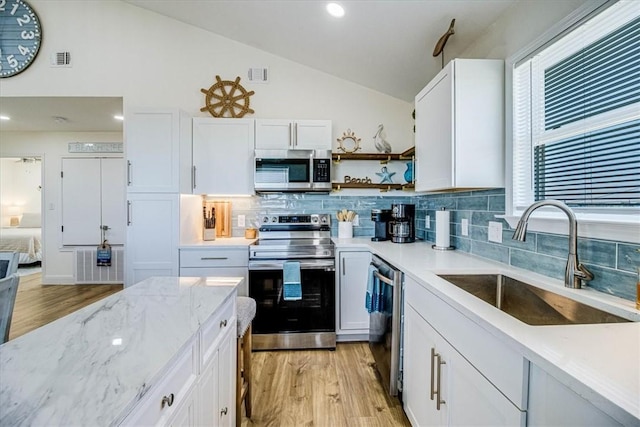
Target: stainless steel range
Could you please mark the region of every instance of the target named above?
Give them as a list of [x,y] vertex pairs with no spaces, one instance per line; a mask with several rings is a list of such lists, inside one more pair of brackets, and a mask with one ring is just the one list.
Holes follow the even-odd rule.
[[[333,348],[336,344],[335,323],[335,268],[334,247],[330,235],[330,214],[271,214],[260,217],[259,239],[250,247],[249,266],[249,295],[257,301],[257,312],[252,324],[253,332],[253,348],[257,350],[282,349]],[[287,298],[283,288],[283,271],[285,264],[292,261],[300,262],[300,281],[301,299]]]

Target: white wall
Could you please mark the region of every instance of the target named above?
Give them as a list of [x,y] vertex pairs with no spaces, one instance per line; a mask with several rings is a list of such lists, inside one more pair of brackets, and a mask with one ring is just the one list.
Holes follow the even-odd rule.
[[[43,215],[42,219],[43,231],[42,241],[43,245],[43,283],[73,283],[73,259],[71,250],[62,248],[60,231],[61,217],[60,205],[61,201],[61,180],[60,176],[62,157],[92,157],[85,154],[68,154],[68,142],[122,142],[122,134],[108,132],[98,133],[78,132],[74,133],[52,132],[48,133],[36,132],[2,132],[0,142],[0,157],[42,156],[42,171]],[[101,155],[99,157],[114,156],[118,155]]]

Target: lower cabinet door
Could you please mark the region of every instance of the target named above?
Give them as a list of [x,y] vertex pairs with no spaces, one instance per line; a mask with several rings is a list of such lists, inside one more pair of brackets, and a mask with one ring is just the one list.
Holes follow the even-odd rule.
[[197,405],[197,401],[196,397],[193,392],[181,403],[181,406],[177,409],[175,414],[169,424],[172,427],[195,427],[198,423],[196,418],[197,416],[196,409]]
[[437,378],[431,377],[437,373],[432,367],[435,362],[430,350],[436,346],[433,335],[433,331],[425,320],[410,306],[405,305],[405,315],[403,397],[405,412],[413,427],[424,426],[440,426],[447,425],[446,414],[447,408],[446,403],[440,405],[440,410],[437,409],[436,402],[432,398],[435,391]]
[[371,253],[368,251],[341,251],[339,255],[339,263],[338,267],[339,275],[338,281],[340,302],[339,313],[339,327],[340,331],[352,331],[368,333],[369,325],[369,314],[365,307],[365,301],[369,267],[371,260]]
[[228,427],[235,426],[236,366],[236,327],[234,322],[220,342],[217,350],[201,373],[199,387],[199,424],[205,426],[215,426]]

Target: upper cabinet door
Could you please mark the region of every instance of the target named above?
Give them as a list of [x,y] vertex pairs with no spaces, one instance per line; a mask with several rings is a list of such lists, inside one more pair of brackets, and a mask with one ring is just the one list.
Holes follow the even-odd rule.
[[180,192],[180,116],[179,111],[170,109],[144,109],[128,112],[125,122],[125,148],[127,164],[127,191],[131,193],[150,192],[163,193]]
[[416,154],[415,191],[438,191],[450,189],[468,189],[504,187],[504,64],[502,60],[454,59],[415,97],[416,128],[415,137]]
[[332,143],[331,139],[332,135],[332,130],[331,121],[327,120],[298,120],[293,123],[294,131],[294,149],[332,150]]
[[282,120],[258,119],[256,122],[255,149],[296,149],[319,150],[331,150],[331,138],[332,134],[331,121],[327,120]]
[[255,119],[255,149],[293,149],[293,122],[289,120]]
[[242,195],[253,194],[254,124],[254,119],[193,118],[193,138],[194,194],[209,194]]

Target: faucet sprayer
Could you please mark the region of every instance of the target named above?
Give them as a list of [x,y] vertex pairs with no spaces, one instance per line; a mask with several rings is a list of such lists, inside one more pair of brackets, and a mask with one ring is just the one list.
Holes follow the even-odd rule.
[[568,287],[577,289],[581,288],[582,281],[588,281],[593,279],[593,274],[587,270],[588,269],[579,263],[577,253],[577,220],[574,214],[566,204],[557,200],[543,200],[534,203],[527,208],[522,215],[515,229],[512,239],[524,242],[526,239],[526,231],[530,215],[538,208],[544,206],[553,206],[558,208],[566,214],[569,220],[569,252],[565,272],[565,287]]

